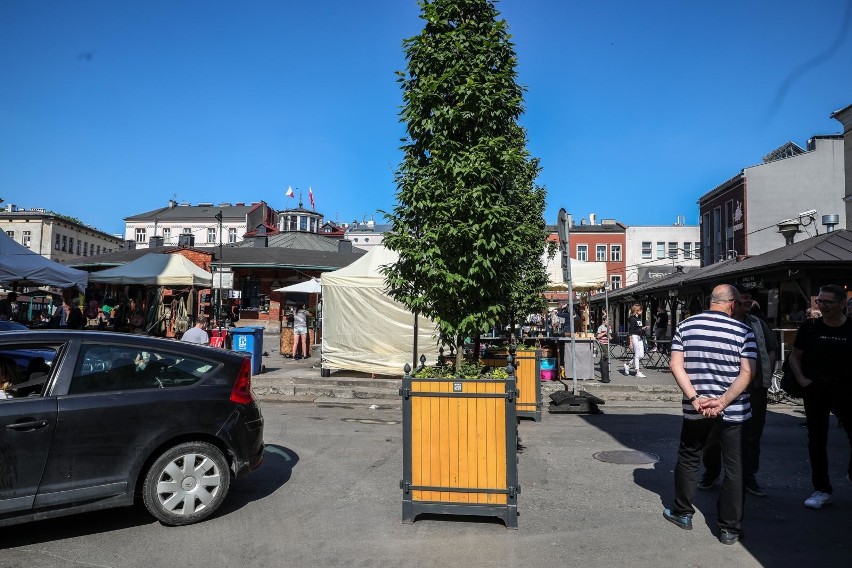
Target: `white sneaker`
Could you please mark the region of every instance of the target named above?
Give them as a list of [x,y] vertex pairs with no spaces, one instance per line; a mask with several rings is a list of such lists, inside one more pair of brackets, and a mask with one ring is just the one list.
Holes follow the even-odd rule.
[[636,373],[636,377],[639,378],[646,378],[646,375],[641,372],[642,371],[637,371]]
[[831,503],[831,495],[820,491],[815,491],[809,498],[804,501],[804,505],[809,508],[816,509],[820,509],[825,505]]
[[630,369],[629,365],[625,363],[623,369],[624,369],[624,373],[625,375],[629,375],[630,373]]

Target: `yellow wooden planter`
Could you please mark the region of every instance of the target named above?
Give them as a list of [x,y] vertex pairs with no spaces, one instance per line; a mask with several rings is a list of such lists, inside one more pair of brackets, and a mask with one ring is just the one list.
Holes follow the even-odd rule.
[[[542,401],[540,376],[541,372],[541,350],[533,351],[516,351],[514,362],[516,378],[519,394],[516,401],[517,416],[531,418],[536,421],[540,421],[542,416]],[[491,356],[484,357],[479,361],[483,365],[496,368],[506,366],[508,352],[498,352]]]
[[400,392],[403,398],[403,505],[402,520],[410,523],[420,513],[492,516],[501,517],[508,528],[517,528],[517,494],[520,490],[517,477],[517,423],[515,410],[516,384],[512,377],[506,380],[480,379],[417,379],[405,374]]

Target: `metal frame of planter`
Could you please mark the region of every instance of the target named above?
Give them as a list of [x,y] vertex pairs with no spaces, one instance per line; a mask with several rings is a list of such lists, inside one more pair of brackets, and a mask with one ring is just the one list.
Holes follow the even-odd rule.
[[403,492],[402,521],[411,524],[417,515],[425,513],[460,515],[495,516],[501,518],[509,529],[517,529],[517,495],[520,491],[517,462],[517,417],[515,403],[517,392],[513,368],[508,379],[418,379],[410,376],[410,367],[406,365],[400,393],[403,399],[403,477],[399,485]]

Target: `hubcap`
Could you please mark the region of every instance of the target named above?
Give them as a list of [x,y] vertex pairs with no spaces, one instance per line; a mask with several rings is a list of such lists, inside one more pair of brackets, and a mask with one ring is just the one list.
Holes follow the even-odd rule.
[[200,511],[209,506],[219,492],[222,483],[219,470],[214,461],[203,454],[188,453],[171,460],[160,473],[157,484],[157,491],[159,502],[163,508],[174,514],[181,515],[188,515]]

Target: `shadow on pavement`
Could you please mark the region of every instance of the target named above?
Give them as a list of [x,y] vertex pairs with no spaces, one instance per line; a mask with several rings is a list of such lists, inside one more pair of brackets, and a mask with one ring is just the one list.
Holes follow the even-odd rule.
[[[769,496],[761,499],[747,493],[743,526],[744,535],[740,544],[763,566],[849,566],[852,555],[852,541],[847,537],[852,522],[852,486],[844,479],[850,454],[849,443],[843,430],[834,426],[834,418],[829,434],[828,450],[830,474],[834,488],[834,503],[818,511],[803,507],[803,502],[812,492],[807,446],[807,434],[802,411],[787,407],[770,406],[761,445],[760,468],[756,477]],[[588,423],[606,432],[628,449],[657,454],[661,459],[651,467],[641,466],[634,470],[635,483],[660,497],[659,515],[647,521],[668,525],[662,517],[662,509],[671,505],[674,498],[674,470],[682,418],[678,415],[649,414],[613,415],[602,414],[583,416]],[[704,518],[695,517],[694,522],[706,522],[714,536],[719,536],[715,518],[719,484],[712,490],[696,490],[694,505]],[[653,429],[668,433],[655,438],[641,432]],[[670,531],[680,531],[675,527],[670,525]]]

